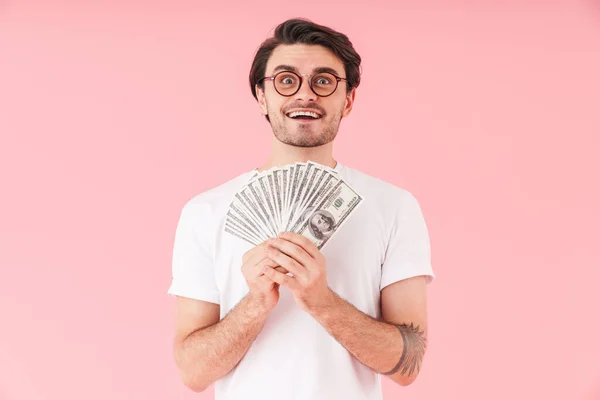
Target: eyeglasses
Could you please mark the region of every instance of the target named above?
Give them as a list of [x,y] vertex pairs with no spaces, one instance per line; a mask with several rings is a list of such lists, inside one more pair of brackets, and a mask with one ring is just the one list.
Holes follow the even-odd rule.
[[298,92],[304,79],[303,76],[309,76],[308,82],[311,89],[315,94],[321,97],[327,97],[334,93],[338,86],[339,81],[343,80],[347,82],[346,78],[339,77],[330,73],[319,73],[312,75],[305,74],[301,75],[295,73],[291,71],[281,71],[271,76],[260,78],[258,81],[259,84],[262,80],[269,80],[273,81],[275,90],[281,95],[287,97],[292,96]]

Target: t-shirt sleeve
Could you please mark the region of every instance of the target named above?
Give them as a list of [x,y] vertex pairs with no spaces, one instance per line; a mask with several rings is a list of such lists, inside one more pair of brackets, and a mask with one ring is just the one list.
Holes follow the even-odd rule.
[[425,275],[428,285],[436,278],[431,266],[430,247],[430,242],[427,227],[419,204],[415,197],[406,190],[400,200],[400,206],[396,213],[391,230],[389,243],[386,249],[384,261],[382,265],[382,273],[380,290],[389,285],[401,280],[416,276]]
[[202,211],[202,204],[193,204],[188,202],[182,209],[175,234],[172,258],[172,282],[168,292],[170,294],[220,304],[220,298],[218,288],[215,280],[214,263],[211,255],[209,238],[207,230],[201,231],[208,221],[206,213]]

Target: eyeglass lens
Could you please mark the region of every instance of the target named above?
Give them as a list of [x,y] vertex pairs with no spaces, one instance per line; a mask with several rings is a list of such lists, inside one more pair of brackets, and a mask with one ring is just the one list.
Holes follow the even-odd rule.
[[[299,77],[293,73],[285,71],[277,74],[274,80],[276,90],[283,95],[292,95],[297,91],[301,81]],[[312,88],[318,95],[323,96],[329,95],[335,91],[337,84],[337,80],[332,74],[326,73],[320,73],[312,76]]]

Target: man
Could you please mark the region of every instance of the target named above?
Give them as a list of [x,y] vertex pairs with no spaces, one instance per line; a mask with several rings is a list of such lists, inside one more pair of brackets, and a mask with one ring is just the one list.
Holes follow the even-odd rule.
[[[360,58],[345,35],[303,19],[293,19],[282,23],[257,51],[250,73],[251,90],[274,133],[270,158],[260,167],[194,197],[183,208],[177,228],[173,253],[173,280],[168,293],[177,296],[176,336],[174,346],[175,359],[185,385],[199,393],[215,382],[215,399],[259,399],[370,400],[381,399],[381,374],[404,386],[411,384],[419,373],[427,346],[426,284],[435,279],[430,263],[430,247],[427,228],[417,200],[409,192],[350,168],[333,159],[332,148],[340,123],[351,111],[360,77]],[[231,197],[256,173],[270,168],[310,160],[331,167],[365,198],[363,203],[320,251],[304,237],[294,233],[285,233],[256,246],[222,232]]]

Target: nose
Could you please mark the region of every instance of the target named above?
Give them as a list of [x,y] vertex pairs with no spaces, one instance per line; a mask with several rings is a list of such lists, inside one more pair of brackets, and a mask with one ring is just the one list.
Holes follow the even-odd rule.
[[310,87],[309,82],[310,77],[308,74],[304,74],[301,81],[299,91],[293,96],[298,100],[306,100],[304,101],[312,100],[316,100],[317,96]]

